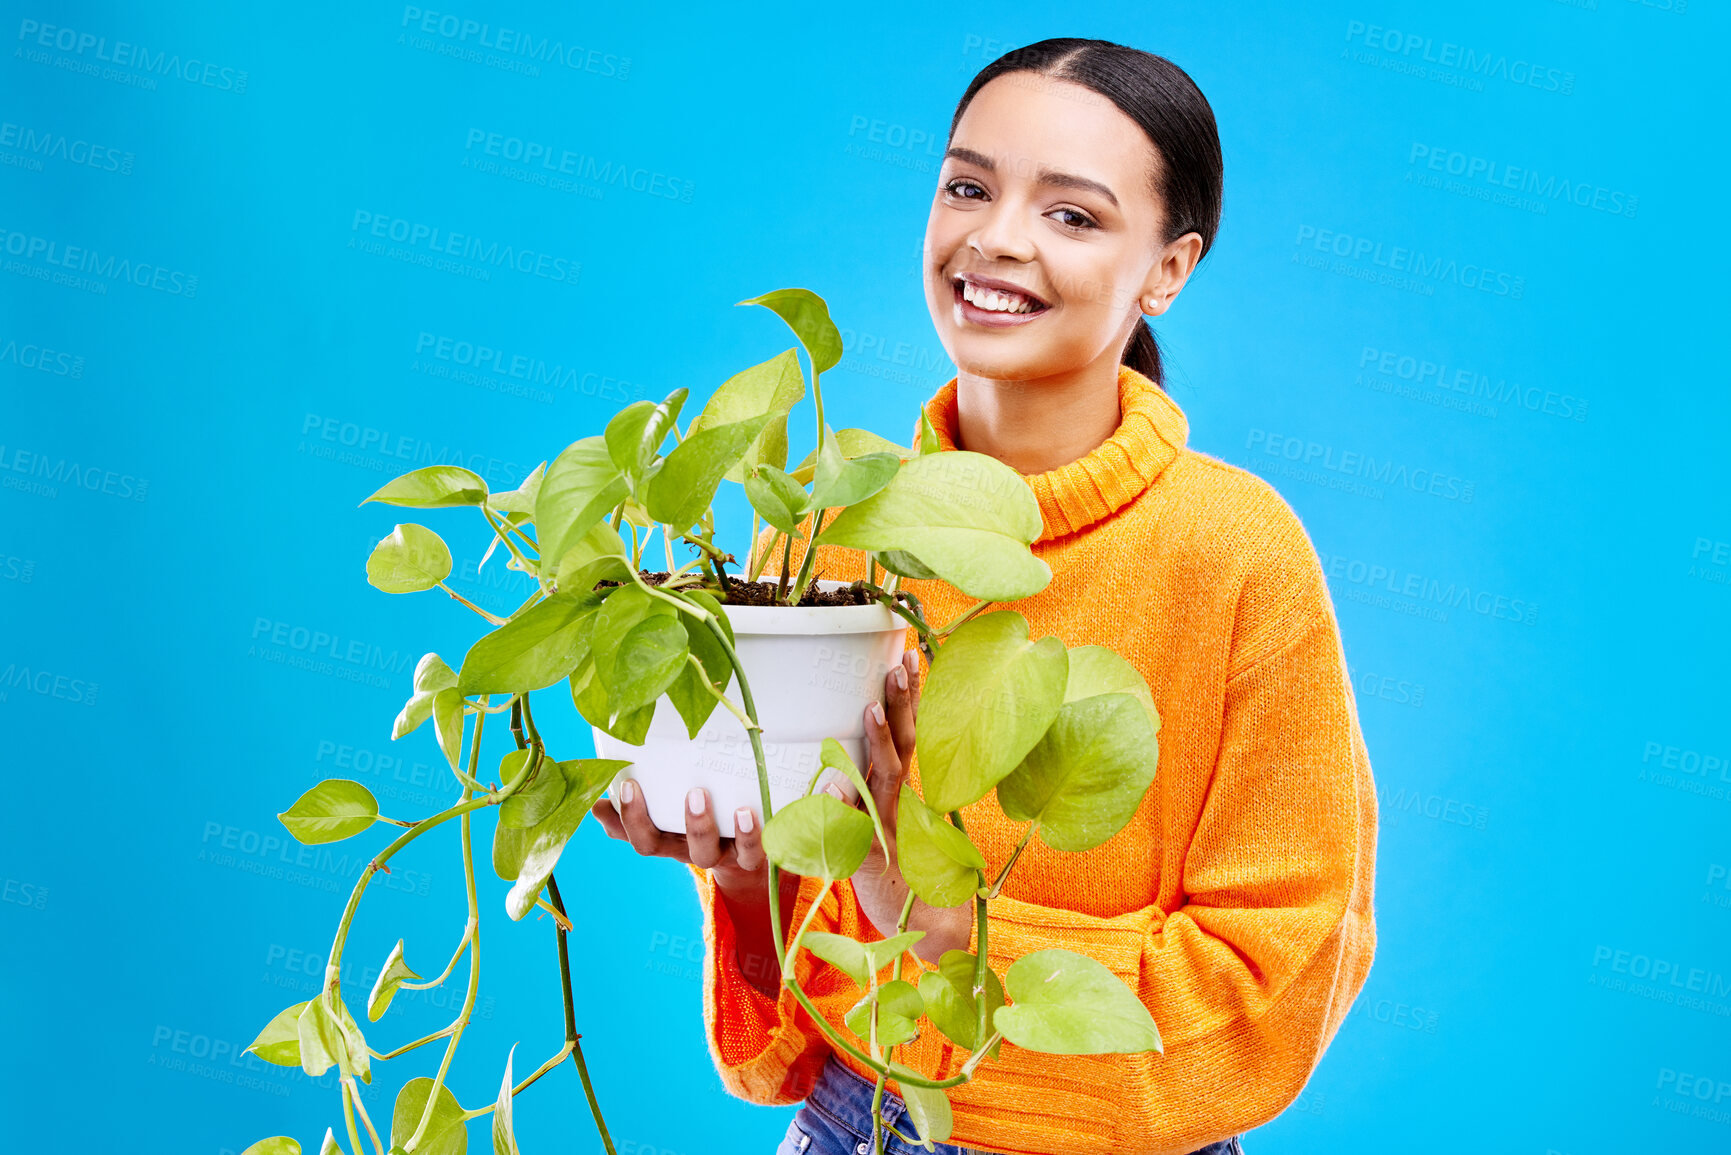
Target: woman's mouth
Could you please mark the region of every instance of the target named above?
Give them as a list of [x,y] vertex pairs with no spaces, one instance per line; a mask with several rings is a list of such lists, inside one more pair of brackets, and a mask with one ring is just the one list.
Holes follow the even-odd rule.
[[1003,282],[985,281],[966,276],[952,279],[957,321],[990,327],[1002,328],[1025,324],[1051,307],[1033,295],[1014,288]]

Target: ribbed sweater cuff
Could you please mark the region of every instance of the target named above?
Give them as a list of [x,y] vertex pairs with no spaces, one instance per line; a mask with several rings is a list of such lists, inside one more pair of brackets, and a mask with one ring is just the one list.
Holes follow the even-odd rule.
[[[736,934],[725,904],[717,900],[713,879],[707,870],[691,867],[704,917],[705,958],[703,1012],[711,1055],[727,1089],[736,1096],[761,1104],[785,1104],[800,1101],[809,1090],[814,1071],[805,1071],[801,1059],[811,1045],[816,1028],[789,988],[781,987],[778,998],[772,999],[746,979],[738,953]],[[800,925],[822,885],[817,879],[803,879],[791,911],[792,925]],[[804,950],[794,972],[808,990],[817,960]],[[812,920],[815,928],[826,921],[822,911]]]

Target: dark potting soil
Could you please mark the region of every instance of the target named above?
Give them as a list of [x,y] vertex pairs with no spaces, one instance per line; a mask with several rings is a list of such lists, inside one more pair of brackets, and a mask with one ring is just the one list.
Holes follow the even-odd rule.
[[[774,580],[752,582],[730,575],[723,575],[727,593],[720,600],[723,604],[767,607],[785,604],[778,598],[777,584]],[[808,588],[797,605],[803,607],[851,606],[872,604],[873,600],[869,592],[849,586],[831,590],[819,590],[815,584]],[[666,580],[668,574],[643,572],[641,576],[647,584],[658,585]]]

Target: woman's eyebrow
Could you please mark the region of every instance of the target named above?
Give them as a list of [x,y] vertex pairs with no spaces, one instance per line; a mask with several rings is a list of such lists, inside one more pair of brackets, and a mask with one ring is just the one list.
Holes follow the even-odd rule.
[[[1035,174],[1035,181],[1039,184],[1096,192],[1104,197],[1115,207],[1121,207],[1118,200],[1109,187],[1097,181],[1078,175],[1041,167]],[[992,158],[971,149],[963,147],[952,147],[945,153],[945,159],[953,158],[981,168],[989,172],[996,172],[996,167]]]

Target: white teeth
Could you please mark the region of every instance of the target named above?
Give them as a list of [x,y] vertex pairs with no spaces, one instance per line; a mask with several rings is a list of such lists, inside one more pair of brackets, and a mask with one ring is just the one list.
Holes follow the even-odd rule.
[[962,297],[982,310],[1020,314],[1034,311],[1035,305],[1032,299],[1017,293],[985,289],[969,281],[962,281]]

